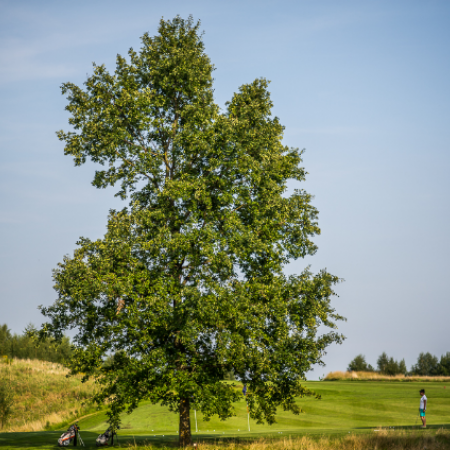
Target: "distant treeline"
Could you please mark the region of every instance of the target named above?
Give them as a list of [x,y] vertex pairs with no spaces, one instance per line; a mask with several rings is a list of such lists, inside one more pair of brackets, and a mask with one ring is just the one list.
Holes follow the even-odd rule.
[[379,357],[377,361],[377,369],[374,369],[371,365],[366,362],[365,356],[361,354],[356,356],[349,364],[347,370],[352,371],[378,372],[382,374],[392,376],[401,374],[408,375],[435,376],[450,376],[450,352],[448,352],[439,359],[435,356],[429,353],[420,353],[416,363],[408,372],[404,359],[398,361],[383,352]]
[[0,326],[0,357],[15,359],[34,359],[58,363],[62,363],[70,358],[72,351],[72,346],[69,338],[64,337],[60,343],[52,339],[48,339],[42,342],[39,341],[36,336],[36,329],[31,325],[27,326],[23,334],[20,335],[11,333],[6,324]]

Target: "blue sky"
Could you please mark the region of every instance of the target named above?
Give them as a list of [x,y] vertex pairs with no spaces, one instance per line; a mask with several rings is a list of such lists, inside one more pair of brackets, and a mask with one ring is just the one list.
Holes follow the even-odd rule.
[[39,326],[42,320],[36,306],[53,303],[52,271],[65,254],[72,254],[79,235],[97,239],[104,233],[108,209],[120,206],[111,189],[97,190],[90,185],[94,169],[91,163],[76,169],[71,159],[63,155],[63,144],[56,139],[55,131],[68,128],[60,85],[67,80],[81,85],[95,62],[114,70],[115,55],[140,46],[139,37],[145,32],[156,34],[159,19],[191,14],[202,21],[206,50],[215,65],[215,99],[222,107],[240,85],[261,77],[269,78],[275,113],[285,126],[285,144],[306,149],[303,162],[309,174],[303,188],[315,195],[322,235],[316,239],[320,249],[314,257],[292,263],[285,271],[296,274],[310,263],[314,271],[324,268],[347,280],[338,287],[339,298],[333,300],[337,311],[349,319],[339,327],[348,338],[342,346],[331,347],[325,359],[328,367],[316,369],[311,378],[331,370],[344,369],[355,355],[362,352],[373,365],[382,350],[412,366],[421,350],[439,355],[450,350],[448,274],[449,270],[450,168],[450,3],[446,1],[243,1],[77,1],[0,1],[0,323],[7,323],[14,332],[21,332],[30,321]]

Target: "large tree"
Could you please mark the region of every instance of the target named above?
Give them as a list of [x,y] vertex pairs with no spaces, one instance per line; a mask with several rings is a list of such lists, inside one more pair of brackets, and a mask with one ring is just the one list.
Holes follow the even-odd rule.
[[[343,340],[335,330],[339,317],[329,303],[337,278],[324,271],[314,275],[307,269],[298,275],[286,276],[282,269],[292,260],[316,253],[311,237],[319,232],[316,209],[311,205],[311,195],[300,189],[288,195],[287,182],[305,180],[300,151],[282,145],[283,126],[271,113],[272,105],[264,78],[242,86],[222,112],[213,100],[213,66],[205,53],[198,23],[177,17],[171,21],[161,20],[157,37],[143,36],[140,52],[129,50],[129,60],[119,55],[114,75],[96,64],[83,89],[68,82],[61,89],[67,95],[72,131],[57,134],[77,166],[89,160],[101,164],[92,181],[95,187],[120,186],[117,195],[130,201],[124,210],[110,212],[105,237],[94,241],[81,237],[73,255],[60,263],[54,274],[57,301],[41,311],[50,319],[42,331],[59,337],[67,329],[76,329],[74,369],[96,378],[101,388],[96,400],[110,402],[110,423],[116,428],[121,411],[134,409],[142,398],[167,405],[180,416],[180,446],[190,444],[190,409],[193,405],[207,418],[216,414],[223,420],[233,415],[233,403],[243,397],[240,389],[222,381],[225,373],[233,372],[238,380],[247,385],[251,418],[273,424],[278,406],[298,414],[296,398],[308,392],[300,384],[312,364],[320,363],[327,345]],[[321,324],[332,329],[324,334],[317,332]]]

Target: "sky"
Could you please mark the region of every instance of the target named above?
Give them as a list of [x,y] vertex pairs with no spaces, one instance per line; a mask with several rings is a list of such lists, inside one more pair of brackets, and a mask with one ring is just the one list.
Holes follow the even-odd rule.
[[13,332],[20,333],[29,322],[39,326],[43,320],[37,305],[50,305],[56,299],[51,273],[64,256],[72,254],[80,235],[94,239],[103,236],[109,209],[125,206],[114,195],[114,188],[99,190],[90,185],[95,168],[92,163],[76,168],[54,132],[69,129],[61,83],[70,81],[81,86],[91,72],[93,61],[114,71],[116,54],[126,55],[130,46],[138,50],[143,33],[156,34],[159,20],[191,15],[201,20],[206,50],[215,66],[215,101],[222,107],[242,85],[261,77],[271,80],[270,89],[274,105],[273,112],[285,127],[284,144],[305,150],[303,164],[309,174],[300,187],[314,195],[322,234],[315,239],[319,247],[317,254],[291,263],[285,273],[300,273],[308,264],[315,273],[323,268],[346,280],[337,286],[333,307],[348,320],[339,324],[339,329],[347,338],[342,345],[332,345],[324,359],[326,366],[315,368],[307,377],[314,380],[332,370],[345,370],[351,359],[361,352],[372,366],[383,351],[397,359],[404,358],[409,369],[421,351],[440,355],[450,350],[449,238],[450,201],[450,1],[438,1],[288,1],[218,0],[114,1],[0,1],[0,324],[6,323]]

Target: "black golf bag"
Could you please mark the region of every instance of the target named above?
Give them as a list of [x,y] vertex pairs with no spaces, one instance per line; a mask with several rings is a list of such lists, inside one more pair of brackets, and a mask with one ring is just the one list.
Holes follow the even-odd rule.
[[79,429],[79,427],[75,424],[76,425],[71,425],[67,431],[63,433],[59,439],[58,440],[58,446],[62,447],[64,446],[68,446],[72,444],[72,442],[75,447],[77,444],[77,440]]
[[96,443],[97,447],[112,445],[114,444],[114,437],[117,434],[110,429],[112,428],[108,428],[103,434],[100,434],[96,440]]

